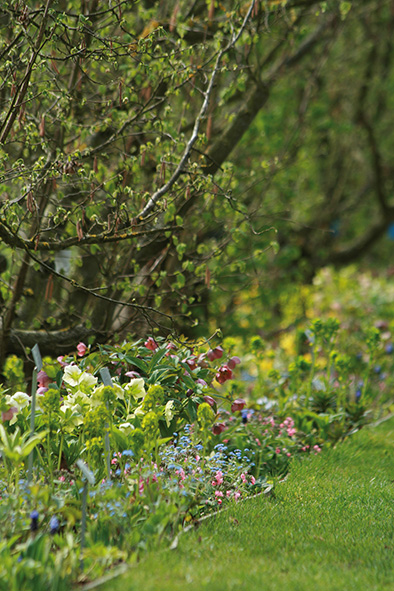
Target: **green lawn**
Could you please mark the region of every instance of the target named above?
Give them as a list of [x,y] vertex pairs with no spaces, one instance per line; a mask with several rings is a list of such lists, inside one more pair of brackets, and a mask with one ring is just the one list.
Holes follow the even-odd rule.
[[242,590],[255,591],[311,590],[315,591],[394,590],[394,524],[392,512],[394,507],[394,419],[376,428],[363,430],[333,450],[294,463],[287,481],[278,485],[273,498],[259,497],[233,506],[230,510],[204,522],[197,531],[191,531],[182,535],[176,550],[151,554],[137,566],[116,579],[100,587],[100,591],[159,591]]

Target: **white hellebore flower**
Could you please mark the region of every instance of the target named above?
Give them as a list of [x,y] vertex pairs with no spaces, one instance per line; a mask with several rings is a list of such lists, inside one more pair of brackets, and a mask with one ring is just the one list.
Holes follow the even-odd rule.
[[98,378],[86,372],[82,372],[78,366],[74,365],[68,365],[64,369],[63,381],[72,387],[79,386],[85,388],[89,388],[93,386],[98,382]]
[[15,424],[17,420],[17,414],[22,409],[26,407],[30,404],[30,396],[25,393],[21,392],[17,392],[11,396],[6,394],[5,401],[11,408],[17,408],[17,412],[15,412],[9,422],[10,426],[11,425]]
[[15,394],[9,397],[7,395],[6,399],[9,398],[9,402],[8,400],[6,401],[12,405],[10,406],[17,406],[19,411],[20,410],[26,407],[30,404],[30,396],[27,394],[23,392],[16,392]]
[[78,386],[88,389],[96,385],[98,381],[98,378],[88,373],[84,372],[83,372],[79,380]]
[[62,412],[66,412],[67,408],[69,408],[74,412],[81,414],[85,413],[86,407],[90,407],[91,403],[90,398],[83,392],[78,390],[75,394],[70,394],[64,398],[63,403],[61,407]]
[[82,372],[77,365],[69,365],[64,368],[64,370],[63,381],[73,387],[78,385],[80,377]]
[[120,431],[122,431],[125,435],[129,435],[134,429],[135,428],[131,423],[127,422],[123,423],[121,423],[118,427]]
[[[106,386],[102,384],[96,388],[95,389],[92,394],[93,400],[94,400],[97,405],[101,402],[102,396],[103,391]],[[113,383],[111,387],[112,387],[114,391],[117,398],[120,399],[124,400],[124,393],[123,389],[119,384],[115,383]]]
[[134,378],[136,379],[131,379],[129,383],[123,386],[129,396],[133,396],[133,397],[138,399],[143,398],[145,397],[146,393],[144,385],[145,385],[144,380],[143,378]]

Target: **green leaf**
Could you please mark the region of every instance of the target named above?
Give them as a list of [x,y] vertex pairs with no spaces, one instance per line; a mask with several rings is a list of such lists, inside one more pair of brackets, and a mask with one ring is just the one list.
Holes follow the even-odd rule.
[[145,373],[148,373],[148,364],[142,359],[137,358],[129,355],[125,355],[124,359],[130,364],[133,365],[141,370]]

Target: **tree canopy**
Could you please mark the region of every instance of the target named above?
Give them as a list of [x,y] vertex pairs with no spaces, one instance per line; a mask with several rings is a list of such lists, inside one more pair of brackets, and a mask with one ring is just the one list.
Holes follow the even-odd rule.
[[108,340],[117,335],[144,334],[153,328],[165,333],[184,328],[197,319],[208,319],[210,300],[215,299],[215,315],[231,314],[235,292],[252,287],[261,299],[275,282],[296,280],[298,276],[310,277],[324,264],[345,264],[361,256],[383,235],[394,220],[394,206],[389,199],[393,182],[390,158],[394,140],[387,131],[392,127],[394,9],[388,0],[362,2],[295,0],[211,1],[159,0],[49,0],[45,2],[3,1],[1,10],[0,161],[1,315],[0,364],[10,352],[22,353],[37,341],[45,354],[59,354],[71,350],[80,339]]

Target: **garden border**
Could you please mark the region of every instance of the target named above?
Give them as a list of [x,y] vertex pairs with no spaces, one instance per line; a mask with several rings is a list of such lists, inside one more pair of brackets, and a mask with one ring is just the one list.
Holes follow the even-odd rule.
[[[89,591],[98,587],[103,584],[107,583],[131,569],[138,567],[145,559],[145,557],[141,560],[134,563],[123,563],[111,570],[111,572],[95,580],[88,583],[76,583],[73,587],[74,590]],[[230,509],[230,506],[228,506],[203,516],[200,518],[193,520],[192,523],[181,529],[176,535],[169,546],[157,552],[159,554],[177,549],[179,538],[181,535],[190,531],[191,529],[196,528],[205,520],[214,518]],[[268,497],[272,494],[272,488],[261,491],[253,495],[244,498],[237,502],[237,505],[244,503],[250,500],[264,495]],[[286,477],[277,482],[283,482],[288,478]]]

